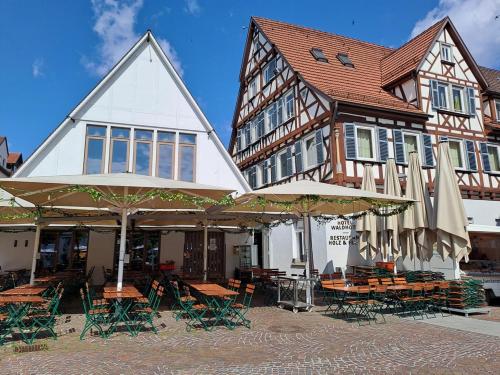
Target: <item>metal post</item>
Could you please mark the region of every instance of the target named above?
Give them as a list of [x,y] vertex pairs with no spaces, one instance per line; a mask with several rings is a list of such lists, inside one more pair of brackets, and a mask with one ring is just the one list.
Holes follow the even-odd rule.
[[[304,212],[303,216],[304,236],[304,243],[306,259],[305,266],[305,275],[306,279],[310,279],[311,275],[310,274],[310,262],[312,249],[311,248],[310,224],[310,218],[308,214]],[[312,304],[311,290],[311,286],[309,285],[309,281],[306,281],[306,304]]]
[[31,271],[30,280],[30,285],[34,285],[35,273],[36,272],[37,256],[40,242],[41,226],[39,222],[37,220],[36,224],[36,228],[34,245]]
[[453,257],[453,267],[454,279],[456,280],[460,280],[460,272],[459,263],[457,262],[455,257]]
[[119,256],[118,271],[117,286],[117,290],[121,292],[123,285],[123,281],[124,261],[126,245],[127,218],[127,208],[122,208],[121,225],[120,243]]
[[204,234],[203,232],[204,237],[203,238],[203,280],[205,281],[207,280],[208,272],[208,228],[207,223],[205,220],[203,228]]

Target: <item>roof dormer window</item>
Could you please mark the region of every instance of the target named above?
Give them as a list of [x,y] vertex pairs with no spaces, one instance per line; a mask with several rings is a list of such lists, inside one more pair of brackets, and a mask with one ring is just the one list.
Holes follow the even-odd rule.
[[349,67],[354,68],[354,64],[346,53],[338,53],[337,56],[338,60],[345,66]]
[[321,48],[312,48],[310,51],[316,61],[324,62],[327,63],[328,61]]

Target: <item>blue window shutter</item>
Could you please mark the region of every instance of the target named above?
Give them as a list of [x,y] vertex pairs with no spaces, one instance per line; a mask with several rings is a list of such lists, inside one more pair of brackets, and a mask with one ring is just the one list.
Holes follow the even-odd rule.
[[271,167],[270,165],[271,171],[271,183],[274,183],[276,180],[276,155],[272,155],[270,159],[270,161]]
[[388,144],[387,133],[387,129],[379,127],[378,130],[379,151],[379,153],[380,161],[384,162],[387,161],[388,157]]
[[430,82],[431,88],[432,108],[436,109],[439,108],[439,98],[438,87],[438,83],[437,81],[431,80]]
[[475,116],[476,112],[475,99],[475,91],[474,89],[469,87],[470,88],[467,88],[468,108],[468,112],[471,116]]
[[466,148],[467,154],[467,158],[468,162],[469,170],[473,171],[477,171],[477,163],[476,158],[474,141],[466,140],[465,141]]
[[262,181],[263,185],[269,184],[268,183],[268,177],[269,163],[270,165],[269,160],[265,160],[263,166]]
[[356,150],[355,135],[355,125],[353,124],[345,124],[345,146],[346,150],[345,151],[347,160],[348,159],[356,159],[357,154]]
[[431,135],[427,134],[422,134],[422,139],[424,155],[424,166],[431,167],[435,166],[434,165],[433,151],[432,144]]
[[399,164],[404,164],[405,162],[405,156],[403,139],[403,135],[401,130],[393,130],[393,139],[395,150],[395,162]]
[[322,129],[316,131],[315,136],[316,147],[317,155],[317,160],[318,164],[323,163],[324,159],[323,144],[323,138]]
[[487,143],[481,142],[480,145],[480,149],[483,165],[483,170],[486,172],[490,172],[491,170],[490,162],[489,161],[488,148]]
[[287,163],[287,176],[291,176],[293,174],[293,170],[292,153],[292,147],[290,146],[291,147],[287,147],[286,153]]
[[295,167],[296,173],[302,172],[303,170],[302,151],[302,143],[300,140],[296,142],[294,146],[295,158]]

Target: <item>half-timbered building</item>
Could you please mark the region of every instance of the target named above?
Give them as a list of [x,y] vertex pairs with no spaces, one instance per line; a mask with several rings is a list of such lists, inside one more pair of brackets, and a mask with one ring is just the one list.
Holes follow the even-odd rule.
[[[500,215],[500,175],[498,167],[499,134],[498,99],[499,83],[495,71],[479,68],[450,19],[441,20],[399,48],[391,48],[291,24],[255,17],[251,19],[240,74],[240,88],[237,100],[229,151],[253,189],[294,180],[309,179],[360,188],[364,164],[373,164],[377,186],[382,190],[384,165],[388,158],[394,158],[401,176],[403,189],[409,152],[418,152],[432,195],[438,142],[448,140],[457,177],[471,225],[470,230],[495,231]],[[346,223],[336,223],[312,229],[316,232],[313,242],[315,264],[321,272],[359,262],[355,236],[350,236]],[[301,227],[277,228],[269,241],[291,249],[286,254],[271,251],[271,266],[285,268],[300,264],[302,241]],[[497,235],[491,248],[500,247]]]

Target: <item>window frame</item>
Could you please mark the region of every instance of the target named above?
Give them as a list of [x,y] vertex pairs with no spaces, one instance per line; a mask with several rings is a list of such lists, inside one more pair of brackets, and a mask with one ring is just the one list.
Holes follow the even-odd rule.
[[[133,157],[133,173],[137,173],[136,165],[137,163],[137,147],[139,143],[149,144],[150,153],[148,171],[147,177],[152,175],[153,154],[154,142],[154,132],[153,130],[145,129],[134,129],[134,137],[133,142],[134,140]],[[142,131],[151,132],[151,138],[150,140],[142,139],[137,139],[136,135],[137,131]]]
[[[258,76],[254,76],[249,82],[247,89],[247,97],[248,101],[250,101],[257,96],[258,90]],[[252,86],[254,88],[251,90]]]
[[421,135],[422,133],[414,131],[404,130],[402,132],[403,141],[404,153],[405,164],[408,164],[409,161],[407,157],[409,154],[406,149],[405,137],[408,135],[408,136],[412,136],[416,138],[417,140],[417,148],[416,152],[417,152],[419,157],[419,161],[422,162],[422,150]]
[[[160,145],[173,145],[172,152],[172,180],[176,180],[175,170],[176,172],[176,161],[177,143],[176,139],[177,137],[176,132],[164,131],[157,131],[156,150],[156,159],[155,172],[157,177],[161,177],[159,171],[160,173],[160,161],[161,161],[159,157],[160,153]],[[175,136],[173,142],[159,140],[159,133],[171,133]],[[165,176],[161,178],[166,178]]]
[[283,175],[282,164],[282,158],[284,155],[285,159],[285,172],[286,174],[287,164],[288,163],[287,156],[287,149],[285,146],[285,148],[276,154],[277,162],[277,181],[279,181],[287,178],[291,176],[287,175]]
[[[452,108],[448,108],[450,110],[457,113],[466,113],[465,102],[465,96],[464,92],[466,88],[458,85],[450,84],[451,88],[449,91],[450,93],[450,99],[451,99],[450,103]],[[458,111],[455,107],[454,100],[454,90],[458,90],[460,94],[460,104],[462,108]]]
[[[377,161],[376,139],[375,136],[375,129],[374,127],[355,124],[355,138],[354,136],[355,142],[356,156],[356,160],[363,161],[369,161],[373,162]],[[360,129],[369,130],[371,134],[371,138],[372,154],[373,154],[372,158],[362,157],[359,154],[358,133],[359,128]]]
[[[316,167],[321,164],[323,164],[318,161],[317,156],[317,151],[316,134],[317,133],[313,132],[312,133],[308,135],[301,140],[302,144],[302,162],[303,172]],[[313,164],[309,164],[308,151],[307,146],[307,142],[312,139],[314,141],[313,145],[316,162]]]
[[450,142],[459,143],[460,148],[459,149],[460,153],[460,157],[462,166],[461,167],[457,167],[453,166],[455,170],[466,171],[468,166],[468,162],[465,158],[466,152],[465,146],[465,142],[461,139],[457,138],[448,138],[448,144],[450,144]]
[[[265,66],[263,70],[263,83],[264,87],[274,80],[274,78],[278,75],[276,74],[277,66],[277,58],[276,56],[269,60],[269,61]],[[274,68],[270,77],[268,73],[270,69],[274,64]]]
[[[102,158],[101,163],[100,174],[103,174],[105,171],[106,165],[106,159],[108,144],[107,146],[108,132],[108,127],[106,126],[100,125],[86,124],[85,144],[84,157],[83,174],[88,176],[88,150],[89,140],[93,139],[94,140],[103,140],[102,151]],[[103,136],[88,136],[88,127],[102,127],[105,131]]]
[[[109,140],[110,144],[109,151],[109,158],[108,173],[125,173],[129,171],[130,161],[130,146],[132,130],[136,130],[128,127],[124,127],[110,126],[110,135]],[[124,142],[124,140],[127,144],[126,150],[127,148],[126,161],[126,172],[112,172],[113,162],[113,157],[114,143],[115,141]],[[129,137],[127,138],[113,137],[112,132],[113,128],[120,129],[126,129],[129,133]]]
[[500,99],[494,99],[494,104],[496,116],[496,122],[500,122]]
[[[177,170],[177,175],[176,179],[180,181],[192,182],[196,182],[196,176],[197,154],[197,137],[195,133],[183,132],[179,132],[177,138],[178,147]],[[192,164],[193,170],[193,180],[189,181],[181,179],[181,149],[185,147],[193,147],[193,160]],[[181,142],[181,136],[183,134],[195,136],[195,144],[189,143]]]
[[496,148],[496,150],[497,156],[500,162],[500,145],[493,144],[491,143],[487,143],[486,145],[488,153],[488,158],[490,166],[490,171],[486,172],[492,174],[500,174],[500,169],[496,170],[493,170],[492,166],[493,164],[489,158],[489,147]]
[[[453,63],[453,47],[452,45],[447,43],[441,42],[440,45],[440,53],[441,61],[443,61],[449,63]],[[444,49],[448,49],[449,53],[449,57],[448,59],[444,57],[443,51]]]

